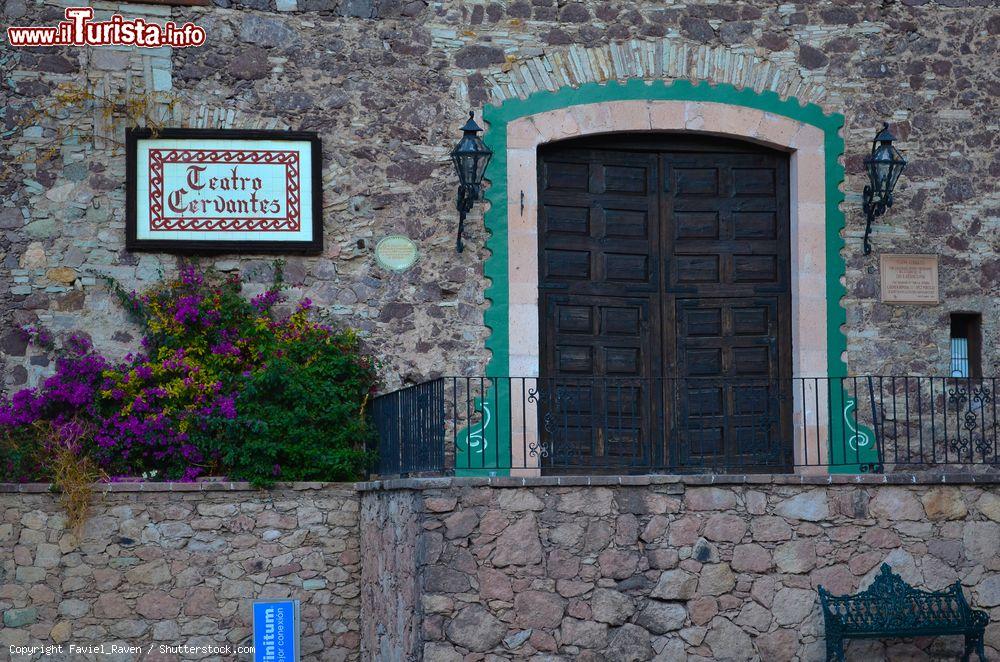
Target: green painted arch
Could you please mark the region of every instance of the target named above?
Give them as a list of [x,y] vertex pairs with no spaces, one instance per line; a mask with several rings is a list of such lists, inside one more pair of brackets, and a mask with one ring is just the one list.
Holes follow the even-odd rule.
[[[846,323],[846,312],[840,303],[846,292],[841,280],[845,272],[845,264],[841,252],[845,244],[841,234],[846,220],[840,206],[844,199],[840,186],[844,179],[844,167],[839,163],[845,147],[840,131],[844,123],[843,115],[826,113],[816,104],[800,104],[796,98],[783,99],[773,91],[760,92],[727,84],[694,83],[688,80],[652,81],[635,79],[623,82],[595,83],[540,92],[484,108],[483,117],[487,124],[484,140],[495,154],[484,176],[491,183],[485,197],[490,204],[484,215],[489,255],[484,266],[484,275],[491,281],[484,294],[491,304],[484,314],[484,322],[491,332],[485,344],[491,354],[486,371],[488,377],[510,377],[508,257],[507,127],[510,122],[528,116],[573,106],[613,101],[657,100],[707,102],[746,107],[781,116],[819,128],[824,134],[826,211],[827,360],[827,377],[847,377],[847,367],[843,359],[847,341],[841,327]],[[501,446],[507,437],[509,453],[509,411],[504,394],[492,390],[482,401],[495,403],[490,412],[495,425],[491,435]],[[830,439],[852,432],[858,434],[861,429],[856,419],[852,430],[848,417],[837,415],[830,419]],[[843,412],[851,406],[845,393],[834,394],[831,388],[831,412]],[[481,438],[487,433],[480,424],[461,435],[469,442],[473,437]],[[485,465],[467,473],[481,474],[490,467]]]

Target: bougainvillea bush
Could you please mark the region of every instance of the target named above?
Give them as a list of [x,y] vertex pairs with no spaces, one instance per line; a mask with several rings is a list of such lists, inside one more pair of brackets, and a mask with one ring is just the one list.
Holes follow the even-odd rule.
[[371,433],[365,410],[376,386],[376,365],[363,351],[355,333],[315,321],[310,300],[301,300],[291,313],[279,316],[274,310],[283,299],[280,272],[269,290],[249,300],[241,294],[241,280],[186,266],[176,279],[165,281],[141,295],[117,290],[122,303],[142,328],[142,351],[117,363],[98,354],[84,335],[72,334],[57,346],[45,329],[27,329],[34,343],[56,353],[55,372],[37,388],[23,390],[0,402],[0,472],[6,480],[25,481],[51,480],[55,457],[70,453],[97,468],[108,479],[194,480],[206,476],[221,476],[265,485],[276,480],[353,480],[362,474],[369,459],[364,446]]

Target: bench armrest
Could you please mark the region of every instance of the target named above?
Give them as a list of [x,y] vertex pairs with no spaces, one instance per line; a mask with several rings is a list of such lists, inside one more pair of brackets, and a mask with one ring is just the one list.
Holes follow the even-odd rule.
[[981,610],[971,609],[971,620],[973,625],[977,627],[984,628],[990,623],[990,617],[986,612]]

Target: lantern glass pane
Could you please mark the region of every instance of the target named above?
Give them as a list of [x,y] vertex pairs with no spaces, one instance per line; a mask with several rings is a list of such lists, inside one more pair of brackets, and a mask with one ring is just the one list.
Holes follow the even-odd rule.
[[465,184],[475,184],[476,180],[475,178],[476,158],[475,154],[465,154],[460,157],[461,161],[461,169],[460,180]]
[[492,154],[478,135],[474,138],[476,154],[475,175],[475,179],[473,183],[477,184],[481,184],[485,171],[486,166]]
[[484,177],[485,171],[492,155],[492,154],[488,153],[481,154],[478,159],[476,171],[476,183],[481,184]]
[[877,163],[870,159],[867,159],[865,163],[867,173],[872,191],[876,196],[880,192],[880,181]]
[[892,176],[894,163],[892,146],[882,143],[878,147],[867,164],[869,172],[869,177],[875,194],[881,196],[891,191]]
[[886,178],[885,189],[887,193],[891,193],[894,189],[895,183],[899,176],[901,169],[898,164],[893,163],[889,169]]
[[887,191],[886,185],[888,180],[891,164],[881,161],[876,162],[877,184],[876,188],[877,192],[882,193]]
[[893,148],[894,153],[892,166],[887,183],[888,191],[891,192],[895,189],[896,184],[902,172],[906,165],[906,161],[902,157],[900,153]]
[[451,159],[455,168],[455,170],[459,178],[460,184],[465,184],[464,176],[464,172],[462,166],[462,158],[457,152],[453,151],[451,155]]

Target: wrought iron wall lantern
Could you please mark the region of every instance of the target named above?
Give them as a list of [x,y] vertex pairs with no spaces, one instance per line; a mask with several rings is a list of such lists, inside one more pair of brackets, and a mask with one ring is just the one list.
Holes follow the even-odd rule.
[[869,182],[863,189],[863,209],[866,216],[866,226],[864,238],[864,255],[871,254],[870,235],[873,221],[893,205],[893,191],[899,177],[907,162],[902,155],[893,145],[895,138],[889,129],[888,123],[884,123],[882,128],[877,134],[872,143],[871,154],[865,157],[864,163]]
[[477,200],[482,198],[482,181],[487,166],[493,154],[478,134],[483,130],[474,120],[474,112],[470,111],[468,120],[462,128],[463,136],[450,155],[459,178],[459,186],[456,206],[460,215],[456,247],[457,252],[463,252],[464,248],[462,238],[466,216]]

